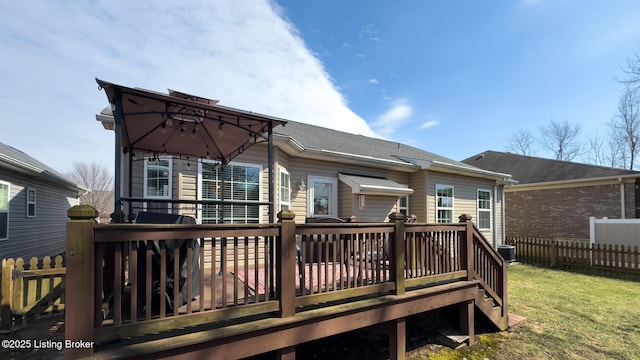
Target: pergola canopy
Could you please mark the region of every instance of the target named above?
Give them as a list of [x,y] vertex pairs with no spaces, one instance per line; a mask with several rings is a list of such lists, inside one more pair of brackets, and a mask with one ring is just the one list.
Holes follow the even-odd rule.
[[111,106],[115,127],[121,126],[121,145],[123,153],[139,151],[155,154],[166,154],[179,156],[217,160],[225,164],[254,144],[265,141],[274,126],[287,124],[285,120],[217,105],[218,101],[187,94],[172,90],[167,94],[136,88],[131,88],[96,79],[99,86],[105,91]]
[[[167,94],[136,88],[131,88],[96,79],[100,89],[104,89],[111,105],[97,117],[105,127],[115,131],[115,171],[114,222],[121,222],[122,200],[129,201],[129,220],[132,220],[132,201],[150,201],[154,199],[132,198],[132,159],[135,151],[151,153],[154,159],[163,154],[185,158],[218,160],[223,167],[252,145],[261,142],[268,142],[268,161],[269,197],[268,202],[243,201],[249,205],[269,205],[269,222],[274,222],[274,186],[273,127],[286,124],[285,120],[218,105],[218,101],[171,90]],[[129,154],[128,196],[124,197],[122,193],[121,174],[122,154]],[[229,200],[193,200],[169,199],[170,203],[229,203]]]

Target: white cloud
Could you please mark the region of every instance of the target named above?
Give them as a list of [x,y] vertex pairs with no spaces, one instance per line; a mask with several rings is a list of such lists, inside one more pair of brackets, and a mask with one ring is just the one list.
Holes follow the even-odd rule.
[[347,48],[351,48],[351,45],[348,43],[346,42],[342,44],[342,47]]
[[364,38],[375,41],[380,42],[380,40],[377,35],[378,35],[379,31],[375,28],[373,24],[368,24],[361,28],[361,29],[358,34],[359,37]]
[[422,129],[426,129],[432,127],[433,127],[439,124],[439,122],[435,120],[428,120],[420,125],[421,130]]
[[378,84],[379,82],[377,79],[373,78],[374,79],[370,79],[369,82],[369,83],[374,84]]
[[395,133],[396,129],[406,122],[413,114],[413,110],[406,99],[400,99],[395,101],[391,104],[391,108],[378,117],[372,125],[376,132],[385,137],[389,137]]
[[195,0],[176,3],[171,1],[141,2],[96,0],[91,2],[40,2],[36,7],[30,2],[0,2],[0,53],[12,55],[0,57],[0,106],[4,119],[17,119],[22,126],[5,127],[0,135],[0,141],[18,148],[61,171],[70,169],[74,161],[99,161],[111,168],[113,161],[113,133],[104,130],[94,117],[107,103],[105,94],[97,89],[94,77],[128,86],[163,91],[168,88],[220,100],[219,104],[370,136],[376,136],[365,121],[348,108],[346,101],[320,62],[308,49],[292,24],[283,19],[281,9],[271,0],[253,1]]

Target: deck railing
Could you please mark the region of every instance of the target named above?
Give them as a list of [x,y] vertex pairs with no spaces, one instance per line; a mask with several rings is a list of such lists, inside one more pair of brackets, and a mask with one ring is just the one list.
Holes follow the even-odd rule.
[[[404,223],[402,214],[392,214],[390,223],[295,224],[293,212],[283,212],[278,215],[280,223],[245,225],[130,224],[99,225],[94,223],[95,210],[85,206],[70,208],[67,232],[67,302],[65,323],[66,339],[72,341],[92,341],[103,344],[113,340],[166,331],[182,327],[261,317],[290,317],[306,310],[310,305],[333,304],[351,299],[388,294],[404,294],[405,290],[449,281],[478,279],[499,304],[506,305],[506,266],[471,223],[429,225]],[[66,349],[65,358],[78,358],[93,355],[93,349]]]

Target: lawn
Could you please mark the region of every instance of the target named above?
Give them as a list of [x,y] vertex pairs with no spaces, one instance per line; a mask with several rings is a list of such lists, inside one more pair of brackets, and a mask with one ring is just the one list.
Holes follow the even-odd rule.
[[510,312],[526,317],[526,324],[512,331],[479,335],[476,346],[458,351],[444,349],[434,352],[417,349],[408,353],[408,359],[585,359],[640,359],[640,282],[585,275],[519,264],[509,267],[509,304]]

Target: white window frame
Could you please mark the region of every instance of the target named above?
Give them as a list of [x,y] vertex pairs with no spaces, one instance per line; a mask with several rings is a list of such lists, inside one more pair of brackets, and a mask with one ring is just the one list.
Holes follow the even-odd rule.
[[[285,169],[281,168],[279,175],[279,210],[282,211],[284,206],[286,206],[288,210],[291,210],[291,177],[289,172]],[[283,184],[283,176],[286,176],[286,184]],[[283,192],[287,191],[284,197]]]
[[[307,183],[307,217],[336,217],[338,208],[337,204],[338,200],[338,178],[315,176],[308,176]],[[315,214],[314,198],[315,196],[315,183],[324,183],[332,185],[332,191],[328,200],[328,214]]]
[[[32,188],[26,188],[26,217],[29,218],[35,218],[36,216],[36,208],[37,196],[36,189]],[[33,213],[31,214],[29,210],[30,209],[30,205],[33,205]],[[33,201],[30,201],[30,193],[33,193]]]
[[[168,170],[169,174],[168,181],[168,195],[162,196],[149,196],[147,183],[148,177],[148,171],[149,159],[144,159],[144,167],[143,190],[144,198],[155,199],[163,199],[170,200],[172,199],[173,177],[173,157],[160,157],[155,161],[168,161]],[[172,213],[172,204],[167,202],[167,213]],[[147,210],[149,206],[147,202],[143,202],[143,210]]]
[[[491,230],[492,228],[491,224],[492,214],[493,195],[491,190],[485,189],[477,189],[477,219],[476,223],[478,227],[478,229],[483,230]],[[489,193],[489,200],[488,198],[489,209],[484,209],[480,207],[480,192],[484,192]],[[485,212],[489,214],[489,227],[481,227],[480,220],[480,212]]]
[[6,232],[7,232],[5,237],[0,237],[0,241],[4,241],[8,240],[9,236],[9,227],[10,209],[11,189],[11,185],[9,182],[1,181],[0,179],[0,185],[6,185],[7,187],[7,197],[6,201],[7,205],[7,209],[0,209],[0,213],[5,213],[7,214],[6,219]]
[[[264,188],[263,183],[263,173],[264,167],[260,164],[251,163],[235,162],[231,162],[227,165],[232,166],[236,166],[257,168],[259,173],[258,185],[259,189],[259,193],[258,202],[263,202],[264,195],[263,192]],[[214,160],[207,160],[203,159],[198,163],[197,188],[198,186],[197,195],[197,200],[203,200],[202,187],[203,189],[202,180],[203,182],[202,169],[203,164],[219,164],[219,162]],[[198,206],[197,215],[196,214],[197,220],[196,218],[197,223],[202,223],[203,219],[203,211],[202,206]],[[258,204],[258,223],[263,223],[264,219],[262,208]]]
[[[409,195],[403,195],[398,197],[398,212],[400,212],[404,214],[405,214],[405,218],[407,218],[410,216],[409,209]],[[403,198],[406,199],[406,206],[402,206],[402,200]],[[403,212],[404,209],[404,213]]]
[[[451,211],[451,222],[454,222],[454,217],[455,189],[453,185],[436,184],[435,194],[435,202],[436,210],[435,217],[436,223],[445,223],[439,217],[439,211]],[[451,207],[439,206],[439,201],[438,190],[443,189],[448,189],[451,188]]]

